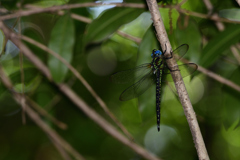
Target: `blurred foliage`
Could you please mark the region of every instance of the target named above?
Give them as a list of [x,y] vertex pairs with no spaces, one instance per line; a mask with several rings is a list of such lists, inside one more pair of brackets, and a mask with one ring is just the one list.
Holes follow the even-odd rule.
[[[45,45],[62,56],[66,60],[73,65],[103,100],[114,114],[133,136],[135,142],[139,144],[155,155],[166,160],[188,160],[198,159],[188,124],[181,105],[176,96],[175,86],[169,82],[163,89],[161,108],[161,131],[157,133],[155,109],[155,90],[154,86],[150,88],[139,98],[123,102],[119,100],[119,94],[132,84],[117,85],[110,82],[109,77],[112,73],[134,67],[139,64],[151,62],[151,49],[160,48],[155,33],[150,14],[146,8],[125,8],[110,6],[98,6],[70,9],[61,16],[53,12],[34,14],[23,17],[4,21],[5,25],[18,33],[20,24],[21,33]],[[2,66],[14,85],[14,91],[24,93],[54,117],[68,125],[67,130],[61,130],[51,121],[42,115],[42,119],[55,130],[81,154],[87,159],[109,160],[116,159],[143,159],[132,150],[115,139],[108,134],[81,111],[50,82],[43,76],[27,58],[23,57],[23,67],[24,75],[21,73],[19,59],[19,49],[0,32],[0,61]],[[240,160],[240,93],[235,90],[197,71],[193,76],[184,78],[202,133],[210,158],[220,160]],[[185,43],[190,46],[185,58],[239,85],[240,74],[239,62],[230,49],[232,45],[239,43],[240,37],[240,24],[228,23],[223,23],[225,27],[224,31],[219,31],[216,26],[215,21],[183,14],[172,8],[160,8],[169,38],[174,49]],[[14,100],[10,91],[0,83],[0,160],[58,160],[63,159],[61,155],[47,135],[27,116],[26,124],[22,124],[22,109]],[[36,45],[24,42],[50,69],[55,82],[68,84],[88,105],[111,123],[117,127],[101,108],[95,99],[81,82],[77,80],[64,64],[48,53],[40,49]],[[92,0],[56,0],[52,1],[42,0],[33,1],[29,0],[0,0],[0,9],[8,10],[0,15],[9,14],[19,9],[17,4],[21,2],[23,8],[27,5],[34,5],[40,7],[48,7],[67,4],[93,2]],[[218,14],[222,17],[239,22],[239,7],[234,0],[228,1],[211,0],[214,7],[213,12]],[[202,13],[207,16],[208,11],[203,1],[188,1],[181,6],[190,11]],[[133,41],[116,32],[120,31],[141,39],[141,43]],[[71,17],[72,13],[88,18],[89,24],[84,21],[80,21]],[[159,4],[178,4],[177,0],[162,0]],[[123,1],[147,4],[143,1],[127,0]],[[98,2],[110,3],[103,0]],[[22,80],[22,76],[24,76],[24,84]],[[238,55],[240,49],[238,44]],[[117,0],[112,2],[122,2]]]

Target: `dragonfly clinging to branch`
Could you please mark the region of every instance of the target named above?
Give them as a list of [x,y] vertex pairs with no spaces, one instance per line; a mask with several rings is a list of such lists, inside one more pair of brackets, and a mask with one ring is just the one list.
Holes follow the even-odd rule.
[[174,70],[169,69],[166,63],[166,59],[167,60],[174,57],[177,61],[183,56],[185,55],[188,50],[189,46],[187,44],[183,44],[173,51],[171,53],[171,57],[165,58],[164,55],[166,51],[163,52],[159,50],[154,49],[151,55],[152,59],[151,63],[146,63],[138,66],[132,69],[130,69],[118,72],[111,75],[111,81],[115,83],[122,84],[131,82],[135,84],[133,84],[122,92],[119,99],[122,101],[126,101],[131,99],[136,98],[145,92],[151,85],[156,84],[156,104],[157,122],[157,126],[159,132],[160,130],[160,112],[161,94],[161,90],[162,82],[167,81],[172,82],[173,80],[170,73],[176,71],[180,71],[181,74],[183,78],[190,75],[195,71],[196,71],[198,67],[197,65],[193,63],[189,63],[180,65],[178,65],[178,69]]

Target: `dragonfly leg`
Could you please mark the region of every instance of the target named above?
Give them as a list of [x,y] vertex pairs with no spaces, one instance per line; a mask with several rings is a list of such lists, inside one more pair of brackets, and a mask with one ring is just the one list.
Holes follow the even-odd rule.
[[[171,50],[171,56],[169,57],[163,58],[165,59],[169,59],[173,58],[172,52],[173,53]],[[165,43],[165,48],[166,48],[164,52],[163,51],[163,55],[166,53],[167,47]]]
[[164,50],[163,55],[166,53],[167,47],[165,43],[165,52]]

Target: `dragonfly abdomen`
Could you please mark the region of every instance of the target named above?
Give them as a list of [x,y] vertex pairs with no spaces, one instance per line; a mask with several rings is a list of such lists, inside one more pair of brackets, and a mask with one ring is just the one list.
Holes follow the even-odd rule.
[[160,111],[161,95],[161,84],[162,74],[162,70],[160,70],[158,69],[156,73],[156,108],[157,122],[157,126],[159,132],[160,130]]

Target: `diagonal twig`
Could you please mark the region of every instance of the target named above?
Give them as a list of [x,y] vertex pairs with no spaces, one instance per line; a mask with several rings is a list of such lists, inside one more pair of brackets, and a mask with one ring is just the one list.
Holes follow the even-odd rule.
[[82,76],[74,67],[58,54],[50,49],[46,46],[28,37],[22,35],[19,37],[26,41],[35,45],[49,53],[55,57],[59,60],[65,65],[66,65],[71,72],[76,76],[79,81],[83,83],[83,84],[92,95],[97,101],[101,107],[102,107],[105,112],[121,129],[132,141],[133,139],[133,138],[129,132],[127,130],[121,123],[108,108],[105,103],[98,95],[94,90]]
[[[233,82],[227,79],[220,76],[215,73],[210,71],[203,67],[198,65],[198,71],[199,71],[208,76],[223,84],[224,84],[239,92],[240,92],[240,86]],[[185,63],[189,63],[189,61],[183,58],[181,58],[181,61]]]
[[54,117],[52,116],[46,111],[35,102],[28,97],[26,95],[26,99],[28,103],[29,103],[31,107],[35,109],[39,114],[44,116],[51,121],[60,128],[62,129],[66,129],[67,127],[68,126],[64,123],[58,120]]
[[[63,84],[56,84],[56,85],[60,90],[60,91],[68,97],[72,102],[76,104],[76,106],[80,109],[90,118],[103,129],[109,134],[116,139],[133,150],[134,151],[143,157],[147,159],[156,160],[160,160],[160,159],[153,155],[143,148],[137,144],[133,142],[124,136],[114,127],[113,126],[90,107],[81,99],[67,86]],[[1,21],[0,23],[0,27],[5,35],[9,37],[9,38],[17,47],[21,46],[23,53],[49,80],[52,80],[50,73],[49,69],[34,55],[28,47],[27,47],[21,42],[16,34],[8,29]],[[38,62],[40,61],[41,63]]]
[[13,86],[10,80],[5,74],[1,66],[0,67],[0,75],[2,83],[10,90],[13,92],[11,92],[13,96],[13,97],[16,101],[18,103],[23,107],[23,106],[25,107],[25,111],[30,118],[49,136],[50,136],[52,140],[53,140],[67,151],[71,154],[77,159],[80,160],[84,160],[85,158],[81,155],[68,143],[63,139],[52,129],[39,117],[39,115],[26,104],[26,100],[24,96],[14,91]]

